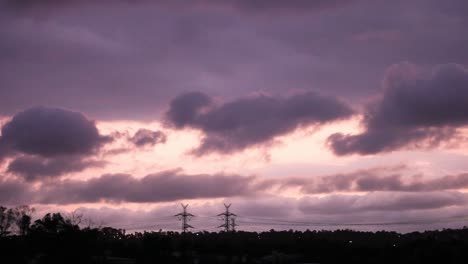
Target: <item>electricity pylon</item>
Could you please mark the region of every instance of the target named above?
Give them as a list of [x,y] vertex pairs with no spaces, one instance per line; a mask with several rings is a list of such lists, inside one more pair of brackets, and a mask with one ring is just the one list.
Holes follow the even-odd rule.
[[229,207],[230,209],[231,204],[227,205],[228,204],[224,204],[226,210],[225,212],[218,215],[218,216],[222,216],[222,219],[224,222],[225,223],[217,227],[220,228],[224,228],[225,231],[228,232],[232,230],[233,231],[236,225],[235,222],[235,218],[233,217],[237,216],[236,214],[229,212]]
[[183,208],[183,212],[179,213],[174,216],[178,217],[179,221],[182,221],[182,232],[185,233],[187,232],[188,228],[195,228],[187,223],[190,221],[193,216],[194,218],[194,215],[187,212],[187,210],[188,204],[184,205],[185,204],[181,204],[182,208]]

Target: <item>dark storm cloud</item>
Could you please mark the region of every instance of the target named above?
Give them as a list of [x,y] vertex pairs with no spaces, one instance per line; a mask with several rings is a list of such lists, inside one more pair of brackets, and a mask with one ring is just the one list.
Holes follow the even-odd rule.
[[437,66],[428,78],[414,78],[411,72],[407,71],[408,65],[399,65],[391,67],[384,81],[384,90],[380,99],[367,107],[364,116],[365,131],[361,134],[355,135],[346,135],[339,133],[330,136],[329,141],[331,147],[337,155],[344,155],[356,153],[365,155],[396,150],[402,148],[417,145],[425,147],[433,147],[456,136],[456,129],[468,124],[468,70],[461,65],[453,64]]
[[40,199],[41,203],[51,203],[62,204],[96,202],[155,202],[174,201],[182,199],[194,199],[228,197],[237,196],[248,196],[256,193],[250,188],[254,178],[235,175],[226,175],[222,174],[210,175],[206,174],[186,175],[176,171],[168,171],[149,175],[142,178],[135,178],[130,175],[122,174],[105,175],[85,181],[65,180],[45,186],[41,189],[42,196]]
[[140,129],[129,139],[135,146],[140,147],[146,146],[148,145],[153,146],[160,143],[165,143],[167,138],[165,134],[163,132],[159,131],[154,131],[146,129]]
[[82,113],[57,108],[41,107],[35,107],[18,113],[8,122],[2,127],[0,141],[5,148],[12,152],[18,152],[46,157],[55,157],[63,155],[76,155],[91,154],[105,143],[110,141],[111,137],[101,136],[94,122],[89,120]]
[[89,160],[85,158],[77,156],[70,156],[51,158],[44,158],[37,156],[22,156],[15,159],[8,164],[7,171],[15,174],[23,178],[28,181],[33,181],[42,180],[47,177],[58,177],[71,172],[79,172],[90,167],[99,167],[104,165],[104,161]]
[[216,104],[205,94],[198,92],[193,92],[177,96],[171,103],[165,119],[176,128],[190,127],[201,130],[205,135],[201,144],[193,153],[200,155],[212,152],[227,153],[238,151],[253,146],[271,142],[274,138],[292,132],[298,128],[313,125],[318,125],[350,117],[353,113],[352,109],[345,103],[334,97],[325,96],[312,92],[298,94],[288,97],[277,97],[265,95],[259,95],[243,98],[220,104]]

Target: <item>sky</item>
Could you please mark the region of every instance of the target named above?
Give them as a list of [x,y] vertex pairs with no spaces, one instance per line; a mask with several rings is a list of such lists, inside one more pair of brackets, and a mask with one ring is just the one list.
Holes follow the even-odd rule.
[[108,225],[129,230],[177,230],[180,225],[174,215],[181,211],[180,203],[189,204],[194,230],[215,231],[222,223],[217,215],[224,210],[223,203],[232,203],[231,210],[238,215],[238,230],[301,229],[325,229],[392,230],[404,232],[463,227],[468,221],[468,36],[468,2],[464,0],[288,0],[153,0],[46,0],[0,0],[0,204],[7,206],[27,204],[36,208],[36,218],[47,212],[79,212],[90,226]]

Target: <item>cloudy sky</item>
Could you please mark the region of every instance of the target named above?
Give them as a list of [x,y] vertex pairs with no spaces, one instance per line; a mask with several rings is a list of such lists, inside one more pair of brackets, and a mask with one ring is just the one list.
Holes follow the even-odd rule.
[[133,230],[176,229],[180,225],[173,216],[180,210],[180,202],[189,203],[195,230],[215,230],[220,223],[216,216],[224,210],[223,202],[232,203],[232,211],[238,214],[239,229],[251,230],[303,228],[317,229],[352,228],[364,230],[397,230],[402,232],[448,227],[461,227],[468,222],[468,42],[468,2],[464,0],[215,0],[125,0],[0,0],[0,204],[11,206],[28,203],[36,208],[38,218],[43,212],[79,210],[91,222]]

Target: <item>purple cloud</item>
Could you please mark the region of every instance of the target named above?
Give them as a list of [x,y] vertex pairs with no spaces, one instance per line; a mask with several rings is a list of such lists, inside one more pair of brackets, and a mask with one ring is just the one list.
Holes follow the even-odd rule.
[[28,181],[33,181],[42,180],[47,177],[59,177],[71,172],[79,172],[91,167],[100,167],[104,165],[103,161],[92,160],[77,156],[68,156],[53,158],[44,158],[37,156],[19,156],[8,164],[7,172],[13,173],[23,178]]
[[396,192],[380,192],[376,193],[371,193],[364,195],[329,195],[322,198],[302,198],[299,207],[304,213],[313,214],[343,214],[356,212],[377,211],[393,211],[420,210],[435,209],[453,206],[460,206],[465,205],[468,200],[468,196],[464,193],[456,192],[400,193]]
[[[128,1],[6,1],[22,10],[38,10],[39,16],[16,16],[12,10],[4,9],[0,18],[0,78],[6,89],[0,89],[0,115],[12,115],[15,111],[37,105],[58,105],[83,111],[99,119],[142,120],[154,120],[170,99],[187,89],[220,95],[224,98],[235,98],[256,91],[279,93],[287,89],[315,90],[344,97],[356,103],[373,93],[382,72],[389,64],[407,60],[420,64],[433,64],[449,62],[468,63],[466,27],[466,2],[461,0],[441,1],[428,0],[379,2],[361,1],[291,1],[244,0],[230,1],[172,1],[163,8],[154,1],[132,1],[132,8],[127,8]],[[72,2],[76,4],[71,8],[55,8],[57,15],[41,16],[42,12]],[[82,2],[99,3],[89,5]]]
[[177,128],[189,127],[201,130],[205,135],[201,144],[194,152],[197,156],[213,152],[226,154],[242,150],[249,147],[269,143],[276,137],[292,132],[298,128],[313,125],[318,125],[350,117],[354,112],[347,104],[334,97],[325,96],[312,92],[308,92],[287,97],[277,97],[265,95],[259,95],[243,98],[220,104],[216,104],[205,94],[198,92],[194,92],[181,95],[173,100],[166,115],[167,122]]
[[155,174],[148,175],[142,178],[135,178],[130,175],[124,174],[110,174],[84,181],[70,180],[64,180],[44,186],[40,192],[42,196],[39,201],[43,203],[68,204],[77,203],[106,202],[155,202],[174,201],[184,199],[195,199],[246,196],[254,195],[256,191],[251,188],[254,178],[235,175],[229,175],[219,174],[213,175],[203,174],[189,175],[183,174],[178,171],[166,171]]
[[1,129],[2,134],[0,140],[4,146],[13,152],[19,152],[32,155],[39,155],[45,157],[53,157],[63,155],[70,155],[91,154],[104,144],[112,139],[111,138],[100,135],[96,127],[94,122],[89,120],[82,113],[56,108],[40,107],[36,107],[18,113],[8,122]]
[[207,108],[209,106],[213,104],[212,99],[207,95],[201,92],[190,92],[178,96],[171,101],[169,109],[166,113],[166,119],[170,125],[172,125],[176,128],[184,128],[185,126],[189,126],[196,122],[196,120],[201,113],[200,112],[203,108]]
[[279,180],[266,180],[262,183],[265,188],[277,187],[281,189],[299,187],[301,192],[305,194],[328,194],[338,192],[377,192],[381,191],[404,192],[430,192],[454,190],[460,190],[468,188],[468,174],[464,173],[434,177],[425,177],[419,174],[415,175],[405,176],[402,168],[382,167],[340,174],[321,176],[315,176],[299,178],[291,178]]
[[381,152],[386,152],[418,145],[433,147],[456,136],[457,128],[468,124],[468,70],[461,65],[453,64],[437,66],[428,78],[422,78],[406,77],[410,73],[405,71],[405,65],[393,66],[387,74],[384,85],[384,90],[379,100],[367,106],[364,116],[365,133],[355,135],[345,135],[341,133],[334,134],[329,137],[328,141],[335,154],[344,155],[356,153],[361,155],[374,154]]
[[122,0],[118,1],[110,0],[100,0],[96,1],[84,0],[43,0],[39,1],[35,0],[24,0],[20,1],[10,0],[1,0],[0,2],[11,8],[18,10],[25,10],[36,8],[54,8],[72,5],[103,4],[105,5],[118,4],[130,4],[134,5],[145,4],[151,4],[167,6],[184,7],[192,7],[196,6],[205,7],[213,6],[230,7],[238,8],[244,10],[251,10],[256,11],[260,10],[281,9],[287,9],[300,10],[304,9],[309,10],[328,8],[346,5],[354,0],[317,0],[313,1],[303,0],[286,1],[278,0],[237,0],[233,1],[205,0],[193,0],[189,2],[181,0],[162,0],[150,1],[146,0],[128,1]]
[[43,177],[59,177],[66,173],[81,171],[89,167],[101,166],[103,162],[90,159],[104,144],[112,140],[110,136],[104,136],[100,134],[94,122],[89,120],[82,113],[57,108],[35,107],[18,113],[1,128],[0,147],[0,158],[10,157],[14,159],[8,165],[8,172],[13,173],[29,181],[39,180]]
[[166,135],[163,132],[159,131],[153,131],[146,129],[140,129],[129,139],[136,147],[141,147],[149,145],[149,146],[153,146],[160,143],[165,143],[167,139]]
[[35,195],[34,190],[32,186],[24,182],[13,179],[9,179],[4,175],[0,175],[0,204],[5,205],[12,205],[14,206],[22,204],[30,204],[35,199]]

